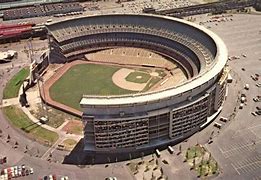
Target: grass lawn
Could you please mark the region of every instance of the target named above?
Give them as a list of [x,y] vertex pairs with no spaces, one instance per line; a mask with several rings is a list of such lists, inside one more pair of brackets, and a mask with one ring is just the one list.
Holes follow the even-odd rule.
[[81,135],[83,134],[83,125],[80,123],[76,123],[78,124],[71,122],[69,122],[66,127],[69,127],[65,129],[67,130],[67,132],[72,134]]
[[64,148],[69,150],[73,148],[77,143],[77,141],[73,139],[67,139],[65,140],[64,140],[62,144],[66,147]]
[[29,67],[24,67],[26,68],[21,69],[17,74],[12,77],[10,81],[9,81],[4,89],[3,93],[3,97],[4,99],[13,98],[18,96],[19,90],[23,82],[26,78],[27,77],[29,76],[29,71],[30,73]]
[[15,127],[20,129],[27,133],[29,136],[43,143],[47,141],[52,144],[57,141],[58,137],[58,134],[56,133],[43,128],[40,126],[31,121],[27,116],[21,109],[16,106],[9,106],[3,108],[3,111],[5,115],[8,119]]
[[185,157],[187,161],[192,167],[196,172],[199,177],[204,176],[210,176],[214,174],[218,173],[218,165],[214,158],[212,157],[210,153],[205,150],[202,146],[197,146],[197,145],[187,149],[186,153],[186,157]]
[[144,83],[149,82],[147,81],[151,78],[150,74],[149,74],[142,72],[134,71],[136,72],[131,72],[126,78],[125,77],[126,81],[128,81],[136,83]]
[[80,110],[79,103],[81,99],[83,94],[88,95],[113,95],[130,94],[136,92],[134,91],[126,90],[118,87],[114,84],[112,80],[112,76],[116,71],[120,69],[120,67],[109,66],[93,64],[79,64],[81,65],[76,65],[72,67],[57,81],[51,86],[50,91],[50,95],[52,99],[61,103],[67,105],[76,109]]
[[152,87],[158,82],[161,80],[159,77],[152,77],[148,83],[146,85],[142,91],[142,92],[146,92],[147,91]]
[[195,169],[197,173],[198,176],[212,176],[210,175],[218,173],[218,166],[216,162],[212,157],[209,161],[205,160],[201,161],[200,163],[196,165],[196,169]]
[[78,142],[73,139],[67,139],[63,141],[63,144],[67,146],[72,146],[76,144]]
[[202,157],[202,156],[204,153],[205,152],[203,148],[199,146],[192,146],[194,147],[190,147],[187,151],[187,155],[186,156],[187,160],[193,159],[195,157]]

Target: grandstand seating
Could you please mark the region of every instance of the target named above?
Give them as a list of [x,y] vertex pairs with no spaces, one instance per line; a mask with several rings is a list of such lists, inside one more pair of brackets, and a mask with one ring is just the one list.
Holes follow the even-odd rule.
[[[109,47],[117,47],[121,46],[136,47],[141,47],[149,49],[159,52],[167,56],[175,59],[188,71],[187,74],[195,75],[200,73],[200,69],[205,69],[211,66],[216,52],[212,50],[215,49],[213,43],[207,40],[203,32],[201,35],[199,30],[198,34],[192,33],[194,34],[187,33],[191,30],[187,28],[182,28],[177,24],[174,26],[175,30],[168,28],[164,21],[153,24],[153,27],[146,21],[141,25],[131,19],[128,21],[122,22],[121,18],[117,19],[117,22],[113,23],[109,21],[101,20],[98,18],[92,22],[92,18],[88,19],[88,21],[80,20],[83,18],[78,18],[73,21],[65,21],[62,23],[56,23],[55,26],[49,26],[50,31],[61,49],[62,53],[69,60],[75,59],[78,55],[91,52],[100,49],[105,49]],[[105,17],[109,19],[109,16]]]
[[171,39],[181,43],[191,49],[192,49],[195,54],[202,59],[201,64],[201,66],[205,66],[205,64],[209,65],[211,61],[209,60],[213,59],[213,57],[209,51],[204,46],[198,42],[190,38],[185,36],[178,33],[171,33],[165,30],[160,29],[156,31],[150,28],[141,28],[130,25],[124,25],[126,26],[121,25],[121,27],[114,25],[113,24],[112,29],[108,26],[105,25],[101,26],[100,24],[99,28],[94,26],[87,26],[81,25],[80,27],[78,26],[68,26],[53,32],[56,37],[57,37],[58,41],[65,41],[65,40],[83,36],[85,36],[100,32],[106,33],[107,32],[133,32],[145,34],[153,34],[159,36],[166,37],[169,39]]
[[[172,62],[167,60],[161,56],[157,54],[143,49],[137,48],[118,48],[114,49],[110,49],[88,55],[87,56],[87,59],[90,60],[94,59],[96,61],[113,63],[124,64],[135,65],[139,64],[144,65],[148,64],[153,66],[165,68],[167,67],[171,69],[176,67],[176,65]],[[90,56],[93,58],[88,58]]]
[[16,1],[18,0],[0,0],[0,3],[3,3]]

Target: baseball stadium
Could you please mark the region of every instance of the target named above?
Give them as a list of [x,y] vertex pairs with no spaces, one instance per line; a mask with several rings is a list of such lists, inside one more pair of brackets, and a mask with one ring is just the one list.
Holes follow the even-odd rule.
[[[81,117],[84,125],[84,148],[85,152],[106,153],[125,153],[159,149],[182,141],[203,128],[213,120],[221,110],[226,96],[226,88],[228,72],[226,65],[228,56],[226,47],[222,40],[214,33],[203,27],[181,19],[156,15],[141,14],[137,15],[131,14],[113,14],[109,15],[98,15],[68,19],[57,22],[52,22],[47,24],[49,44],[49,51],[43,54],[41,58],[43,61],[42,66],[53,64],[60,64],[60,68],[55,70],[51,77],[44,82],[41,95],[45,102],[54,107]],[[32,68],[32,77],[36,77],[42,67]]]

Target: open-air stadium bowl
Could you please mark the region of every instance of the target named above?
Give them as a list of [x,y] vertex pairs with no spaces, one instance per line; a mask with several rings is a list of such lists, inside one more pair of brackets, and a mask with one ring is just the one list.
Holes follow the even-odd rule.
[[111,14],[109,15],[99,15],[70,19],[59,22],[54,22],[47,25],[50,41],[50,63],[64,63],[83,58],[86,53],[117,47],[137,47],[147,49],[162,55],[179,65],[183,70],[187,76],[188,80],[176,86],[172,86],[163,90],[129,95],[111,96],[90,96],[84,95],[80,102],[80,105],[83,111],[82,119],[85,126],[84,149],[91,152],[101,152],[108,153],[142,151],[147,150],[152,150],[176,143],[186,138],[199,130],[209,123],[221,110],[226,94],[226,81],[228,74],[226,66],[228,56],[226,47],[222,40],[215,34],[206,28],[184,20],[170,17],[142,14],[138,15],[130,14]]

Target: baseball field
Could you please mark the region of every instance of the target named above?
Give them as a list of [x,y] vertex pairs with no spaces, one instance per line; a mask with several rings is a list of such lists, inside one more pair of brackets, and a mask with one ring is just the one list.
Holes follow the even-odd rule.
[[[73,66],[67,71],[63,75],[60,79],[59,79],[51,86],[49,90],[51,98],[56,101],[79,110],[80,110],[79,103],[83,95],[116,95],[128,94],[137,93],[137,91],[122,88],[113,83],[112,77],[114,73],[121,69],[121,67],[105,65],[97,64],[79,64]],[[145,73],[140,72],[136,75],[140,77],[137,81],[148,81],[149,75]],[[135,73],[133,73],[128,77],[131,81],[135,81]]]
[[[146,91],[148,88],[145,86],[149,83],[153,82],[153,84],[157,83],[160,79],[160,77],[153,77],[148,73],[148,69],[139,69],[139,70],[124,68],[117,66],[106,65],[100,64],[91,64],[78,64],[73,66],[68,70],[56,81],[53,84],[49,89],[50,97],[54,100],[61,103],[73,108],[80,110],[79,103],[83,95],[99,95],[103,96],[112,95],[117,95],[130,94],[137,93],[141,91],[146,87]],[[123,70],[127,71],[126,77],[122,76],[121,74],[117,75],[117,71]],[[133,85],[139,87],[140,89],[134,88],[133,89]],[[112,78],[114,75],[114,79]],[[117,81],[117,83],[114,82]]]

